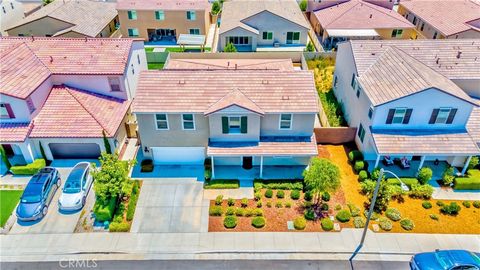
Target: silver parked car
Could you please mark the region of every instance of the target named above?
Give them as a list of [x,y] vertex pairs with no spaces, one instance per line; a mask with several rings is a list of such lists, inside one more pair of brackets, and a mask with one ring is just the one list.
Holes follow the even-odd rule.
[[70,211],[82,209],[85,204],[87,195],[93,182],[93,178],[90,174],[90,164],[87,162],[81,162],[76,164],[66,180],[63,190],[58,202],[59,210]]

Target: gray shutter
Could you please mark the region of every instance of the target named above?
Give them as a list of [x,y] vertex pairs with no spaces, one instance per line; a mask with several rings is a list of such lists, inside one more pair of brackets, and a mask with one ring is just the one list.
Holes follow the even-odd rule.
[[411,116],[413,109],[408,109],[407,108],[406,113],[403,120],[403,124],[408,124],[411,117]]
[[439,109],[434,109],[432,112],[429,122],[429,124],[434,124],[437,118],[439,111]]
[[451,110],[447,119],[446,124],[450,124],[452,123],[457,111],[457,109],[451,109]]
[[390,109],[387,117],[386,124],[392,124],[394,115],[395,113],[395,109]]
[[222,119],[222,133],[224,134],[228,134],[229,132],[229,128],[228,117],[223,116]]
[[248,120],[247,116],[242,116],[241,119],[241,132],[242,134],[246,134],[248,131]]

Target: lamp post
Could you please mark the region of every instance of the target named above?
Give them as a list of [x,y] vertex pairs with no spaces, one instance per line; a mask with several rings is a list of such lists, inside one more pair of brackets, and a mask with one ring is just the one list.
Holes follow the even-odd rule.
[[352,260],[358,253],[363,246],[366,235],[373,211],[376,201],[378,195],[379,187],[385,173],[389,173],[395,177],[396,179],[400,181],[401,186],[402,190],[407,191],[409,190],[408,186],[404,183],[401,180],[397,175],[390,171],[382,169],[381,167],[380,171],[379,176],[377,180],[372,199],[367,216],[366,224],[365,225],[362,236],[361,240],[358,246],[354,251],[352,255],[349,259],[351,267],[353,268]]

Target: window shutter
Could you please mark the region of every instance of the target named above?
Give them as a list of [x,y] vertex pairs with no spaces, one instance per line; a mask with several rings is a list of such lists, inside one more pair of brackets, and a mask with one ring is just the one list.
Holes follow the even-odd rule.
[[434,124],[437,118],[439,111],[439,109],[434,109],[432,112],[429,122],[429,124]]
[[408,109],[407,108],[406,113],[403,120],[403,124],[408,124],[411,117],[411,116],[413,109]]
[[393,120],[393,117],[395,113],[395,109],[389,109],[389,112],[387,117],[386,124],[392,124]]
[[222,133],[224,134],[228,134],[229,132],[229,124],[228,117],[224,117],[226,116],[222,117]]
[[447,119],[446,124],[450,124],[452,123],[457,111],[458,110],[454,108],[452,109],[451,110]]
[[242,116],[241,119],[241,133],[243,134],[247,133],[248,129],[247,126],[248,128],[248,123],[247,119],[248,120],[247,116]]
[[12,109],[10,104],[4,104],[8,114],[11,119],[15,118],[15,115]]

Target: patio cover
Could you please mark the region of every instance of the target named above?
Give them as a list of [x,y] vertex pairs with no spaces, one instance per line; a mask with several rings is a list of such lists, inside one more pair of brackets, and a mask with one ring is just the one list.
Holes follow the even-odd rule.
[[329,37],[375,37],[380,36],[376,30],[372,29],[328,29],[326,30],[327,32]]
[[205,43],[205,35],[198,35],[184,34],[180,34],[178,39],[177,42],[178,45],[184,45],[199,46],[203,46]]

